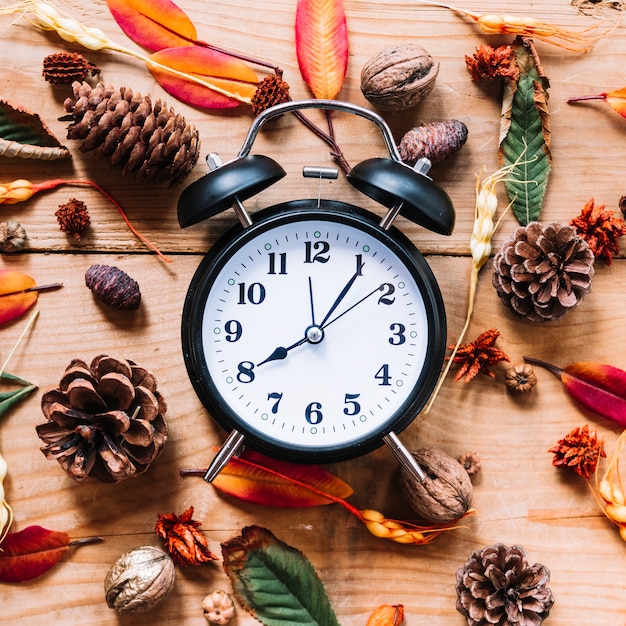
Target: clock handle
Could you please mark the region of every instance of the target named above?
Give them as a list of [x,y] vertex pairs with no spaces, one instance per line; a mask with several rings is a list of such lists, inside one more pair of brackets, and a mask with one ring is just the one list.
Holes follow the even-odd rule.
[[244,439],[244,435],[237,430],[233,430],[227,438],[211,463],[204,476],[204,480],[208,482],[212,482],[242,446]]
[[395,432],[392,431],[383,437],[383,440],[403,467],[413,475],[419,482],[423,482],[426,477],[425,472],[417,462],[413,456],[401,442]]

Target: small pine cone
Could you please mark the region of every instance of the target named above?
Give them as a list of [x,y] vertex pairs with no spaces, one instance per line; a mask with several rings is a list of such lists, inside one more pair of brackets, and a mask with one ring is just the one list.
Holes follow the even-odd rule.
[[167,406],[157,388],[157,383],[153,374],[129,360],[101,355],[94,358],[89,366],[81,359],[74,359],[67,367],[57,389],[44,393],[41,402],[42,411],[47,421],[35,428],[44,445],[41,449],[47,459],[57,460],[65,472],[78,483],[91,476],[103,482],[112,483],[137,475],[147,470],[150,464],[161,452],[167,439],[168,428],[164,417]]
[[427,158],[434,164],[452,156],[465,144],[468,136],[468,130],[465,124],[458,120],[454,119],[447,121],[438,121],[416,127],[406,132],[402,138],[399,147],[400,155],[403,161],[412,166],[421,158]]
[[526,625],[539,626],[547,618],[554,603],[554,599],[550,588],[546,586],[550,580],[549,568],[541,564],[530,565],[526,551],[520,546],[508,547],[502,544],[496,544],[472,552],[467,562],[456,574],[457,611],[466,617],[468,626],[481,626],[485,624],[496,626]]
[[587,293],[591,290],[595,258],[587,243],[578,235],[573,227],[552,223],[545,225],[532,221],[527,226],[516,229],[511,238],[503,243],[500,251],[494,256],[492,282],[500,298],[516,315],[534,321],[547,321],[561,319],[569,311],[580,304]]
[[100,82],[93,88],[87,83],[74,82],[73,86],[74,97],[66,99],[65,107],[72,122],[68,128],[68,139],[82,140],[80,150],[84,152],[94,151],[95,157],[107,160],[113,167],[121,167],[124,174],[133,174],[139,181],[154,183],[169,181],[171,185],[181,182],[192,170],[198,160],[200,143],[198,130],[187,123],[182,115],[177,114],[159,99],[154,104],[149,96],[144,97],[128,88],[123,87],[117,90]]
[[66,52],[61,52],[48,55],[44,58],[42,75],[47,82],[54,84],[71,84],[75,81],[82,81],[90,75],[94,76],[100,73],[100,69],[94,64],[86,60],[81,54],[74,52],[70,53]]
[[251,101],[253,114],[257,116],[264,111],[272,106],[290,101],[289,87],[288,83],[283,80],[278,76],[274,75],[267,75],[259,84]]
[[138,283],[122,270],[113,266],[94,264],[85,272],[85,282],[87,287],[104,303],[114,308],[125,310],[136,310],[140,305],[141,295]]
[[87,207],[82,201],[75,199],[70,199],[67,203],[59,206],[59,208],[55,213],[61,230],[67,234],[73,236],[76,240],[80,240],[80,236],[90,225],[90,218]]

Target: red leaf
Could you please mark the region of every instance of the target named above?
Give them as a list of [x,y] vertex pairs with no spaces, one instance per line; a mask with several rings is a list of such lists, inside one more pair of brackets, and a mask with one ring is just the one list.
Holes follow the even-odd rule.
[[296,15],[295,32],[297,57],[301,75],[317,99],[334,99],[342,88],[347,68],[348,56],[348,41],[346,20],[342,0],[298,0]]
[[188,17],[179,7],[169,0],[107,0],[108,7],[114,18],[128,37],[138,44],[150,50],[156,51],[167,47],[191,46],[196,38],[196,28]]
[[[38,298],[38,293],[36,290],[32,291],[24,291],[35,286],[36,284],[33,278],[21,272],[3,269],[0,269],[0,324],[10,321],[22,315],[35,304]],[[15,294],[13,295],[3,295],[4,294]]]
[[21,531],[7,534],[0,548],[0,582],[22,582],[36,578],[44,574],[63,558],[69,547],[69,535],[64,532],[51,531],[39,526],[29,526]]
[[626,87],[612,91],[593,95],[581,96],[568,99],[568,103],[590,100],[602,100],[608,103],[614,111],[618,113],[621,116],[626,118]]
[[[193,47],[180,47],[163,49],[151,55],[151,60],[180,71],[191,74],[229,93],[238,94],[245,99],[251,99],[258,87],[258,76],[246,63],[229,55],[212,49],[195,46]],[[234,108],[242,102],[234,98],[230,98],[207,87],[155,67],[149,66],[153,75],[165,90],[178,99],[194,106],[205,108]]]
[[[330,504],[336,501],[323,495],[327,494],[336,498],[348,498],[353,492],[352,488],[339,478],[317,465],[305,465],[275,460],[247,449],[241,456],[232,458],[212,483],[219,491],[247,502],[270,506],[288,508],[315,506]],[[313,490],[307,488],[304,484],[312,486]]]
[[527,362],[545,367],[559,376],[566,390],[570,396],[585,408],[601,416],[614,421],[626,428],[626,371],[609,365],[592,362],[579,362],[569,365],[563,369],[536,359],[524,357]]

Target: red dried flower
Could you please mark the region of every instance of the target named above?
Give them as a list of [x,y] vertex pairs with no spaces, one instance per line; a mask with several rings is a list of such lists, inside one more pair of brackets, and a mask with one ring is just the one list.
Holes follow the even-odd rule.
[[[473,342],[460,345],[457,350],[453,360],[454,363],[462,364],[454,378],[455,383],[465,376],[464,382],[470,382],[478,373],[482,373],[494,378],[496,376],[488,367],[502,361],[509,361],[509,357],[501,350],[494,347],[495,342],[501,333],[496,329],[491,329],[484,332]],[[449,346],[449,349],[454,350],[456,346]]]
[[265,110],[272,106],[290,101],[289,84],[278,76],[272,74],[265,77],[259,84],[251,101],[252,111],[256,117]]
[[156,534],[164,540],[164,548],[176,563],[183,565],[198,565],[219,559],[210,551],[207,540],[198,529],[201,523],[192,519],[194,509],[191,507],[179,516],[172,514],[159,514],[155,529]]
[[612,254],[619,254],[619,246],[617,239],[626,233],[626,223],[623,219],[614,217],[614,211],[606,209],[605,205],[595,206],[593,197],[584,206],[580,215],[574,218],[570,223],[587,243],[597,259],[601,259],[608,265],[612,265]]
[[476,81],[483,79],[493,79],[497,77],[509,77],[516,81],[519,76],[519,71],[513,49],[509,46],[500,46],[496,48],[489,45],[481,45],[476,50],[472,57],[465,55],[465,62],[472,79]]
[[559,467],[569,467],[582,477],[589,478],[595,471],[600,457],[607,457],[604,448],[604,441],[598,438],[596,432],[588,430],[590,426],[586,425],[581,428],[576,428],[547,451],[554,454],[553,465]]
[[54,213],[60,226],[60,230],[72,236],[78,241],[81,235],[90,225],[90,217],[86,206],[82,201],[75,199],[70,199],[65,205],[59,205],[59,209]]

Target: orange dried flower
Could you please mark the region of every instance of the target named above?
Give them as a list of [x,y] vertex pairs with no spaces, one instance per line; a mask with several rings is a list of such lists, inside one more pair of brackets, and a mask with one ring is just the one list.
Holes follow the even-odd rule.
[[593,197],[586,204],[579,216],[575,217],[570,223],[587,243],[597,259],[601,259],[608,265],[612,265],[612,254],[619,254],[619,246],[617,239],[626,234],[626,223],[623,219],[614,217],[614,211],[606,209],[605,205],[595,206]]
[[505,45],[495,48],[489,45],[482,45],[477,47],[473,56],[465,56],[465,60],[467,68],[473,80],[477,81],[483,79],[487,79],[491,80],[497,77],[509,77],[516,81],[519,76],[519,71],[513,50],[510,45]]
[[557,467],[570,467],[579,475],[588,479],[595,471],[600,457],[607,457],[604,448],[604,441],[598,438],[597,433],[589,430],[589,426],[585,425],[581,428],[576,428],[547,451],[555,455],[552,464]]
[[[493,346],[501,333],[496,329],[491,329],[480,334],[474,342],[467,343],[459,346],[454,357],[453,362],[462,364],[454,378],[455,383],[464,377],[464,382],[469,383],[479,372],[492,377],[496,376],[488,367],[502,361],[509,361],[509,357],[501,350]],[[449,346],[449,349],[455,350],[456,346]]]
[[265,77],[259,84],[254,95],[251,100],[252,112],[256,116],[272,106],[290,101],[289,84],[278,76],[273,74]]
[[201,523],[192,519],[194,509],[191,507],[178,517],[175,513],[167,514],[159,514],[155,529],[156,534],[164,540],[164,548],[176,563],[183,565],[197,565],[219,559],[216,555],[211,552],[206,538],[198,529]]
[[69,235],[73,236],[76,240],[80,240],[80,236],[90,225],[90,218],[87,207],[82,201],[75,199],[71,199],[65,204],[59,205],[59,209],[55,212],[61,230]]

